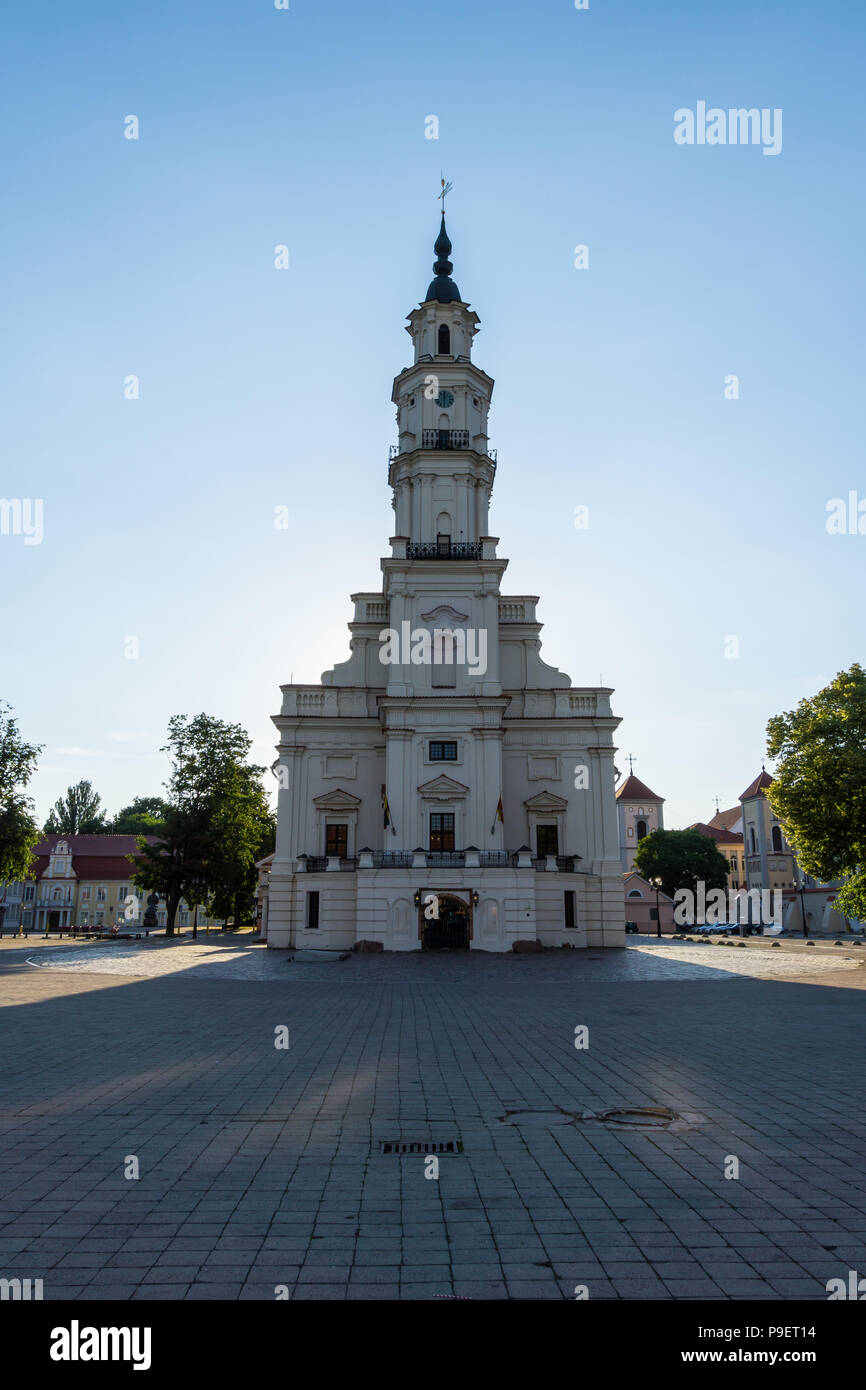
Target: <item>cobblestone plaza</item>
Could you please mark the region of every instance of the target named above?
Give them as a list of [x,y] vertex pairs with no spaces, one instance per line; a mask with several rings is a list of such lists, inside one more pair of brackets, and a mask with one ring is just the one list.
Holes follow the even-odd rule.
[[[581,1287],[590,1299],[827,1299],[826,1282],[866,1268],[862,1011],[864,972],[856,948],[803,950],[641,943],[624,951],[508,956],[425,953],[353,957],[340,963],[287,963],[286,954],[234,940],[3,949],[2,1262],[6,1277],[43,1278],[45,1299],[426,1299],[455,1295],[477,1299],[573,1299]],[[649,1108],[665,1113],[605,1118],[605,1111]],[[418,1146],[408,1153],[381,1151],[389,1143]],[[438,1177],[425,1176],[438,1145]],[[734,1157],[740,1177],[724,1177]]]

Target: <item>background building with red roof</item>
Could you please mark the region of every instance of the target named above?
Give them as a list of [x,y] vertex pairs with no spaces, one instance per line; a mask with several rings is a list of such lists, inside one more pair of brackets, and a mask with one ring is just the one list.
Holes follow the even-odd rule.
[[633,871],[635,852],[638,844],[646,835],[663,828],[663,811],[664,799],[656,794],[643,782],[631,773],[616,791],[617,812],[621,861],[624,872]]
[[[141,924],[149,891],[136,887],[131,880],[135,870],[128,856],[137,854],[139,837],[133,834],[47,834],[34,848],[33,875],[25,881],[0,884],[0,929],[39,930]],[[176,921],[181,927],[191,922],[190,908],[182,899]],[[162,929],[166,923],[166,906],[161,899],[157,908],[157,926]],[[198,925],[219,925],[199,908]],[[149,842],[156,843],[155,837],[148,837]]]

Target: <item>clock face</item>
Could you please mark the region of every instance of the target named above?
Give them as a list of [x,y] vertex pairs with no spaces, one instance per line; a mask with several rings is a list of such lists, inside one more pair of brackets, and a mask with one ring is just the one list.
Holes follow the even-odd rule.
[[436,399],[437,406],[448,408],[454,404],[454,394],[447,390],[441,390]]

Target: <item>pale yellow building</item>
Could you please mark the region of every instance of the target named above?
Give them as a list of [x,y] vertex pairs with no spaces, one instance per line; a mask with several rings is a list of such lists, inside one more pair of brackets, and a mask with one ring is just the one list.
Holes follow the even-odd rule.
[[[7,932],[16,929],[38,932],[53,929],[112,927],[128,930],[142,927],[149,891],[138,888],[132,883],[133,866],[127,857],[138,852],[138,836],[129,834],[53,835],[47,835],[35,846],[33,877],[0,885],[0,929]],[[182,899],[175,920],[176,929],[193,925],[193,912]],[[157,905],[157,929],[165,929],[168,914],[163,900]],[[199,908],[197,923],[202,927],[221,925]]]

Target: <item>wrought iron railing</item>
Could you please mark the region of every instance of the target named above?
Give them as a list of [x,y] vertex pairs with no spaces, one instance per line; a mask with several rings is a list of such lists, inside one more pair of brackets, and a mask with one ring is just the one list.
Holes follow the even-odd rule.
[[[442,449],[455,450],[472,449],[469,439],[469,432],[464,430],[424,430],[422,434],[422,443],[420,447],[431,449]],[[388,473],[392,463],[406,453],[412,452],[411,448],[404,450],[400,444],[389,446],[388,459]],[[492,465],[495,472],[497,465],[497,448],[488,448],[484,453]],[[448,442],[440,443],[439,437],[448,437]],[[461,442],[454,442],[454,437],[459,437]],[[482,451],[472,450],[477,453]]]
[[[461,868],[466,866],[466,850],[428,850],[423,852],[427,868]],[[400,868],[413,868],[415,858],[414,851],[373,851],[372,856],[372,866],[377,869]],[[505,850],[479,851],[479,868],[517,867],[519,860],[518,853]],[[329,856],[301,856],[301,861],[307,873],[320,873],[328,870]],[[560,872],[574,872],[581,856],[564,856],[557,855],[554,860]],[[340,871],[355,872],[359,866],[359,856],[344,856],[339,859]],[[547,869],[547,856],[531,858],[532,867],[541,873]]]
[[[575,872],[575,860],[579,860],[580,856],[565,856],[558,855],[554,856],[557,868],[561,872]],[[532,858],[533,867],[538,871],[546,871],[547,867],[547,856],[541,856]]]
[[[305,860],[305,866],[306,872],[323,872],[328,870],[329,856],[302,856]],[[343,871],[354,871],[358,865],[357,857],[342,856],[339,860],[339,868]]]
[[422,434],[422,448],[440,450],[464,450],[470,448],[469,431],[465,429],[423,429]]
[[447,543],[443,542],[408,542],[407,547],[407,559],[422,559],[443,560],[480,559],[482,555],[482,542],[456,542],[452,541]]

